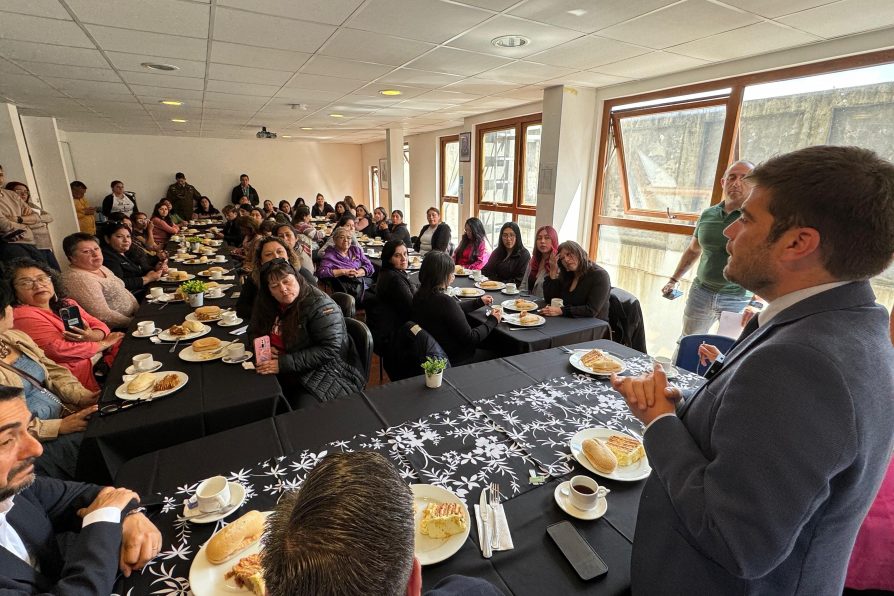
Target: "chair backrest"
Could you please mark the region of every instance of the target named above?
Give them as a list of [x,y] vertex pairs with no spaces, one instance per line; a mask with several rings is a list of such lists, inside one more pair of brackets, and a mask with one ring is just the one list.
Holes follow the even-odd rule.
[[612,340],[642,352],[647,352],[642,311],[639,300],[632,294],[620,288],[612,287],[609,302],[609,323],[612,333]]
[[442,358],[449,361],[445,351],[432,336],[416,323],[409,321],[403,325],[395,334],[392,340],[392,348],[384,359],[384,366],[390,380],[395,381],[424,374],[421,364],[430,356],[434,358]]
[[356,319],[346,317],[345,320],[346,329],[353,342],[363,368],[364,378],[369,379],[373,349],[373,338],[367,326],[362,322]]
[[702,342],[716,346],[722,353],[726,353],[735,341],[735,340],[727,336],[708,334],[696,334],[694,335],[685,336],[680,340],[675,365],[686,370],[699,374],[706,372],[708,366],[699,365],[698,349]]
[[354,297],[349,294],[342,292],[333,292],[330,297],[334,300],[341,310],[345,318],[355,318],[356,314],[356,302]]

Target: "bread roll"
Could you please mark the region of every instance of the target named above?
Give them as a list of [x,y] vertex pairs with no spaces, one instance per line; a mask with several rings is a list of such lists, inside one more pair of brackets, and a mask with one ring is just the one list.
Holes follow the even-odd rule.
[[140,393],[148,389],[153,386],[155,379],[155,375],[152,373],[144,372],[138,374],[135,378],[130,381],[127,386],[127,392],[131,394]]
[[247,513],[221,530],[210,539],[205,548],[206,556],[209,562],[216,565],[223,562],[244,550],[260,539],[264,532],[265,516],[257,510],[252,510]]
[[195,309],[195,316],[200,320],[210,320],[215,319],[220,317],[221,308],[217,306],[203,306]]
[[203,330],[203,324],[200,322],[187,320],[181,325],[185,330],[190,333],[194,333],[199,332]]
[[616,456],[612,452],[600,439],[585,439],[582,443],[582,450],[587,459],[599,473],[611,473],[616,469],[618,464]]
[[204,337],[206,338],[201,338],[193,342],[192,347],[194,352],[204,352],[217,350],[221,346],[221,342],[219,339],[212,337]]

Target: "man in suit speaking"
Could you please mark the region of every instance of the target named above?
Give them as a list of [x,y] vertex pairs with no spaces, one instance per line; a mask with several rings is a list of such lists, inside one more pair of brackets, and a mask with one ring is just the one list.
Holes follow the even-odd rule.
[[716,373],[690,397],[669,386],[660,367],[645,377],[612,379],[635,415],[646,425],[644,443],[653,471],[642,493],[634,542],[631,571],[633,594],[841,594],[854,538],[883,478],[894,444],[894,350],[888,336],[886,310],[877,304],[867,279],[884,271],[894,257],[894,166],[868,150],[851,147],[816,146],[773,158],[757,167],[749,177],[754,186],[742,209],[742,216],[726,229],[729,256],[725,277],[768,300],[768,307],[751,321]]

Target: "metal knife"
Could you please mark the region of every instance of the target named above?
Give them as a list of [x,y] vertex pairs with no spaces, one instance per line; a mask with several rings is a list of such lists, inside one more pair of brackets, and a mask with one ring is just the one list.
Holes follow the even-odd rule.
[[492,553],[489,522],[490,510],[488,497],[489,487],[486,486],[481,492],[479,500],[479,512],[481,529],[480,542],[483,558],[492,558]]

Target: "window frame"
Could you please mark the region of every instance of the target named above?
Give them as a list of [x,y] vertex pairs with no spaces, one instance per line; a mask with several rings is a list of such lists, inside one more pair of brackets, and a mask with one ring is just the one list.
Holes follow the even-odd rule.
[[445,202],[458,203],[458,196],[447,195],[447,185],[446,174],[447,170],[446,157],[447,152],[446,148],[449,143],[457,142],[457,150],[459,143],[459,134],[440,137],[439,142],[440,151],[439,162],[440,171],[439,176],[439,194],[441,198],[441,210],[444,210],[443,205]]

